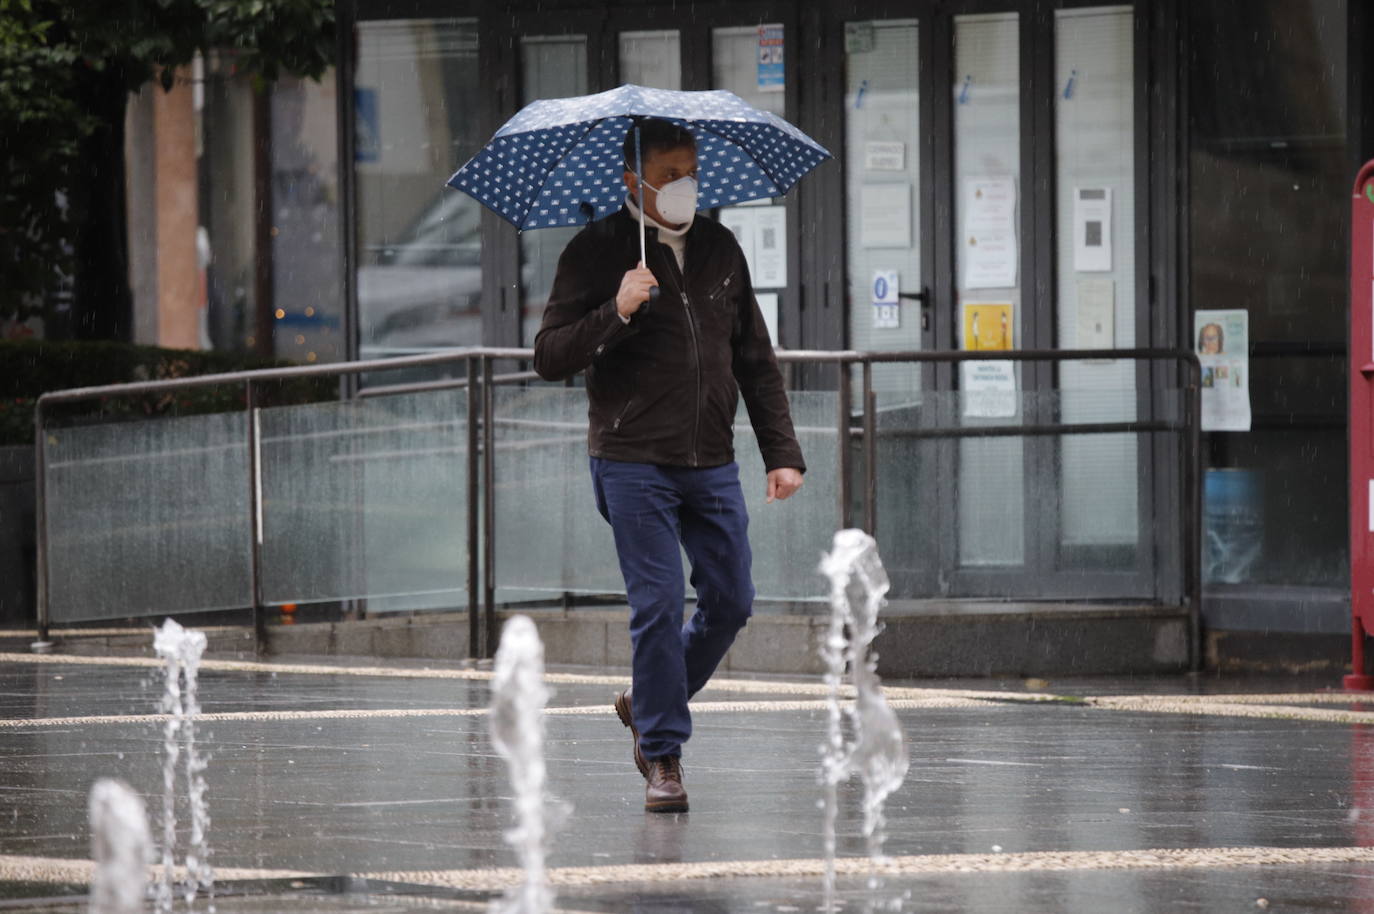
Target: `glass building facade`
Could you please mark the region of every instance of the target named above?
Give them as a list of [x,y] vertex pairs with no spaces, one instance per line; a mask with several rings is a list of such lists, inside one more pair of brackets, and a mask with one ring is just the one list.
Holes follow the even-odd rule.
[[[1368,69],[1349,54],[1370,23],[1351,0],[1203,0],[1115,4],[1010,0],[641,3],[354,1],[341,3],[337,199],[343,226],[337,278],[340,357],[367,358],[467,345],[531,346],[560,252],[575,228],[520,233],[444,182],[520,106],[535,99],[586,94],[629,82],[666,88],[725,88],[796,123],[836,155],[786,197],[762,202],[785,228],[777,275],[755,285],[780,347],[914,352],[965,349],[1195,349],[1200,312],[1230,314],[1247,328],[1235,361],[1209,369],[1204,385],[1244,392],[1249,427],[1204,432],[1204,606],[1211,627],[1340,632],[1347,628],[1346,411],[1347,193],[1357,162],[1374,154],[1361,106]],[[970,399],[977,382],[968,366],[877,364],[871,379],[884,441],[877,528],[899,597],[1177,602],[1181,482],[1172,454],[1179,440],[1122,433],[922,439],[920,428],[989,424]],[[1182,412],[1179,374],[1165,364],[1118,359],[1015,363],[1003,426],[1175,419]],[[870,291],[878,273],[897,276],[902,293],[896,321],[875,321]],[[285,134],[310,109],[287,96],[273,111]],[[834,391],[834,374],[800,372],[797,386]],[[326,162],[303,151],[281,167],[309,175]],[[782,49],[782,71],[760,64],[763,48]],[[713,215],[735,226],[749,220],[724,210]]]

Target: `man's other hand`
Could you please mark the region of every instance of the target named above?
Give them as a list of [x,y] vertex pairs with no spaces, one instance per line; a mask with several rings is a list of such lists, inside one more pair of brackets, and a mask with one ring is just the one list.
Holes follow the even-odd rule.
[[803,475],[795,468],[779,468],[767,472],[767,502],[771,503],[775,500],[785,500],[795,493],[803,484]]
[[635,313],[650,296],[650,289],[659,284],[653,274],[641,263],[635,268],[625,273],[615,300],[618,313],[626,320]]

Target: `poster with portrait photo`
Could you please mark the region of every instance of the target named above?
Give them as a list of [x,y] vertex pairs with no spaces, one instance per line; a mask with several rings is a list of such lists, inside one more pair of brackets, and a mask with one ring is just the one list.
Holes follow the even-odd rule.
[[1248,351],[1248,310],[1200,310],[1194,313],[1193,343],[1202,367],[1202,395],[1201,422],[1203,431],[1249,431],[1251,426],[1251,408],[1249,392]]

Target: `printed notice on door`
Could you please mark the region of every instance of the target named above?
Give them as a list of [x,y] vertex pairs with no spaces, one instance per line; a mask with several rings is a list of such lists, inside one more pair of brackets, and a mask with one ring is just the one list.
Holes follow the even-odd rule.
[[975,361],[962,363],[961,390],[963,402],[963,417],[968,418],[1013,418],[1017,412],[1017,396],[1014,363],[1006,360],[992,361]]
[[963,261],[963,287],[967,289],[992,288],[1014,288],[1017,282],[1017,242],[1015,229],[1016,195],[1015,179],[1011,177],[967,178],[964,183],[964,222],[960,250]]
[[[1017,415],[1018,403],[1014,363],[1009,360],[963,362],[961,368],[961,388],[963,403],[963,416],[967,418],[1008,418]],[[963,324],[962,349],[978,351],[1008,351],[1014,348],[1012,319],[1014,306],[1009,302],[970,302],[963,305]]]
[[1249,391],[1248,344],[1248,310],[1197,310],[1194,320],[1194,337],[1202,375],[1201,427],[1205,431],[1249,431],[1251,426],[1251,407]]

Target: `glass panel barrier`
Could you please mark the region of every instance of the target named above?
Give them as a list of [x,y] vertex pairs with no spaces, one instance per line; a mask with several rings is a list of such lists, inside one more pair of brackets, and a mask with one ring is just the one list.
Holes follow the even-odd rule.
[[415,610],[460,607],[467,602],[467,399],[465,390],[447,390],[347,402],[265,409],[260,414],[264,538],[262,568],[264,602],[271,604],[368,598],[370,611]]
[[45,435],[45,485],[50,577],[50,620],[55,623],[249,607],[251,554],[250,487],[245,415],[239,412],[83,427],[49,428]]
[[[263,409],[259,414],[263,522],[262,587],[268,605],[367,598],[370,611],[457,608],[467,604],[467,393],[460,388],[356,401]],[[52,622],[65,622],[247,607],[251,603],[249,474],[246,417],[229,414],[49,429],[45,435],[46,483]],[[495,561],[498,602],[555,601],[565,593],[615,596],[624,593],[609,527],[596,510],[587,468],[585,392],[560,386],[505,387],[494,390]],[[918,401],[883,398],[877,417],[877,532],[898,599],[948,596],[938,545],[966,522],[990,529],[1013,513],[987,493],[986,479],[1006,468],[969,454],[998,454],[991,446],[1023,443],[1015,418],[976,415],[987,406],[972,392],[928,392]],[[760,604],[824,602],[826,587],[814,569],[837,527],[837,392],[791,392],[791,412],[809,467],[804,488],[789,502],[766,504],[762,462],[743,407],[736,418],[736,452],[751,523],[755,582]],[[1081,597],[1061,570],[1126,573],[1151,565],[1150,550],[1176,550],[1182,532],[1162,528],[1099,552],[1088,562],[1062,544],[1043,578],[1027,582],[1024,571],[989,580],[980,597]],[[1026,478],[1026,486],[1052,492],[1067,448],[1090,444],[1105,453],[1135,453],[1150,436],[1167,435],[1168,450],[1185,453],[1183,392],[1156,391],[1158,428],[1040,434],[1054,460],[1034,464],[1045,478]],[[1069,424],[1135,422],[1134,400],[1119,388],[1015,393],[1014,416],[1077,416]],[[1139,525],[1135,487],[1122,479],[1122,493],[1104,493],[1086,527],[1096,544]],[[1027,519],[1051,541],[1065,514],[1064,497],[1032,501],[1046,516]],[[1248,535],[1245,516],[1210,512],[1208,536]],[[946,478],[935,465],[961,449],[964,472],[939,487],[919,485],[919,479]],[[1159,510],[1160,523],[1174,525],[1188,513],[1182,505]],[[1016,433],[979,439],[968,432],[989,425]],[[855,461],[854,493],[861,494],[862,459]],[[1151,575],[1136,576],[1142,592],[1158,585]],[[1149,600],[1154,593],[1115,593]]]
[[495,577],[499,601],[556,598],[565,592],[577,594],[624,594],[611,528],[598,513],[592,492],[587,451],[587,402],[585,391],[569,387],[497,387],[494,391],[496,449],[494,469],[496,514]]
[[817,570],[822,554],[831,550],[833,535],[840,527],[838,512],[838,448],[836,428],[839,395],[834,391],[792,392],[788,395],[792,419],[807,467],[802,489],[785,502],[766,503],[766,473],[743,404],[736,419],[735,447],[743,491],[750,518],[750,539],[753,552],[753,575],[759,601],[828,601],[829,585]]
[[[1139,506],[1141,483],[1138,461],[1140,441],[1135,435],[1082,435],[1065,437],[1058,441],[1054,463],[1059,467],[1059,567],[1066,570],[1131,571],[1140,535]],[[1081,423],[1134,421],[1138,415],[1133,362],[1120,361],[1111,363],[1086,365],[1072,375],[1078,383],[1100,382],[1101,388],[1062,390],[1056,402],[1062,423]]]
[[[586,396],[584,391],[559,387],[498,388],[496,392],[496,580],[499,602],[556,598],[562,594],[623,594],[624,590],[610,528],[595,508],[586,452]],[[827,589],[814,569],[836,528],[836,394],[832,392],[793,392],[790,397],[793,418],[808,466],[804,488],[788,502],[767,504],[764,467],[742,405],[736,423],[736,457],[751,524],[755,585],[759,600],[805,601],[826,599]]]
[[[1016,419],[967,418],[970,395],[957,392],[926,393],[919,402],[879,409],[878,417],[877,537],[893,584],[892,598],[940,598],[947,590],[933,559],[939,554],[937,537],[948,534],[948,522],[941,517],[941,490],[920,488],[915,481],[925,477],[924,466],[934,466],[954,438],[949,432],[976,427],[1016,425]],[[997,456],[1026,439],[1009,436],[962,440],[961,474],[945,483],[952,488],[953,513],[959,524],[973,523],[983,531],[1014,514],[987,493],[986,477],[1006,471]],[[1134,422],[1134,399],[1111,389],[1018,393],[1017,415],[1053,416],[1064,412],[1071,401],[1081,418],[1065,425]],[[1104,452],[1135,451],[1149,436],[1164,435],[1182,454],[1187,441],[1185,430],[1170,430],[1045,435],[1059,460],[1044,465],[1045,479],[1027,477],[1025,485],[1057,492],[1055,475],[1065,447],[1094,447]],[[1136,537],[1084,564],[1069,550],[1062,551],[1055,568],[1099,572],[1133,573],[1155,547],[1177,548],[1179,533],[1161,530],[1153,541],[1139,542]],[[1134,530],[1138,523],[1133,481],[1124,480],[1122,487],[1129,496],[1105,498],[1097,504],[1089,529],[1100,541],[1123,526]],[[1037,598],[1078,597],[1073,579],[1050,573],[1031,587],[1020,573],[1007,575],[1006,591],[997,591],[995,582],[978,596],[992,599],[1025,597],[1032,592]],[[1158,391],[1159,421],[1181,427],[1185,392],[1173,389]],[[1051,516],[1029,518],[1031,526],[1051,532],[1064,514],[1062,500],[1050,503]],[[1186,516],[1186,505],[1161,512],[1166,519]],[[1064,582],[1063,592],[1054,592],[1052,582]],[[1014,512],[1018,529],[1021,522],[1019,501]],[[1152,599],[1151,592],[1123,596]],[[1152,586],[1148,576],[1141,581],[1145,592]]]

